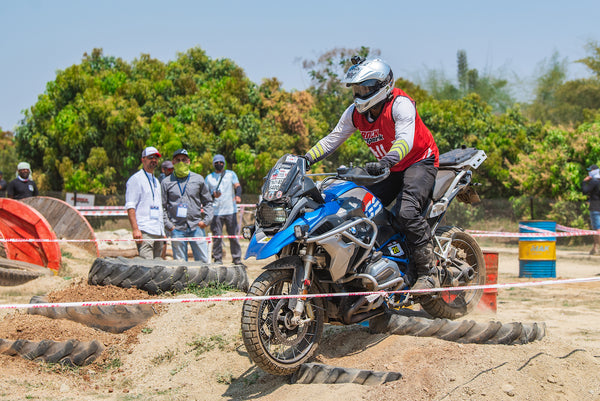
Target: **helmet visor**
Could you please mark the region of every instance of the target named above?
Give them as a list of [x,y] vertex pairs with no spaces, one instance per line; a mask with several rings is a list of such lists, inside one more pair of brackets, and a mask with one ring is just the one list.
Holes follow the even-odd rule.
[[359,83],[361,84],[353,84],[352,86],[353,94],[355,98],[366,99],[373,95],[381,88],[379,80],[372,79]]

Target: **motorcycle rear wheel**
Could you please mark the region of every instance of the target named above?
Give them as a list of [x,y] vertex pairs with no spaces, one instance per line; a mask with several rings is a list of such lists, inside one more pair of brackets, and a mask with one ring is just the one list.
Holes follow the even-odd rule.
[[[294,373],[299,367],[311,357],[318,347],[323,329],[324,314],[321,301],[316,298],[309,298],[304,302],[311,303],[315,318],[302,326],[292,325],[289,319],[292,315],[292,311],[288,307],[290,300],[278,299],[258,301],[250,300],[244,302],[242,312],[242,335],[245,346],[251,359],[265,372],[276,375],[289,375]],[[290,294],[292,284],[293,268],[282,270],[268,270],[262,273],[254,282],[249,290],[248,295],[253,296],[271,296]],[[301,318],[306,319],[306,311]]]
[[[476,290],[451,291],[440,293],[421,302],[423,309],[428,312],[431,316],[439,318],[455,319],[463,316],[472,311],[479,302],[483,293],[483,289]],[[476,240],[458,227],[447,226],[438,228],[435,235],[448,238],[455,236],[450,245],[458,249],[458,258],[472,266],[475,272],[475,275],[468,285],[484,285],[486,281],[486,276],[485,261],[483,253]],[[441,251],[436,247],[435,252]]]

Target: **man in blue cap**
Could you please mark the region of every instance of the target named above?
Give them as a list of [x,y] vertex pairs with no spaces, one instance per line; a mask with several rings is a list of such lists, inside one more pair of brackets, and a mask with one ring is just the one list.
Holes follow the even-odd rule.
[[213,206],[214,216],[210,226],[213,235],[217,237],[213,241],[213,248],[212,255],[215,263],[221,264],[223,255],[222,245],[223,225],[225,225],[229,239],[231,255],[234,264],[241,264],[241,247],[237,237],[239,228],[237,218],[237,204],[241,203],[242,187],[235,172],[225,169],[225,159],[223,155],[218,154],[213,157],[213,164],[215,171],[207,176],[206,181],[210,192],[213,198]]
[[190,170],[191,159],[187,149],[180,148],[173,153],[172,162],[174,166],[174,172],[161,181],[165,228],[170,231],[172,239],[183,238],[197,238],[189,241],[172,240],[173,257],[177,260],[188,260],[188,244],[190,245],[195,261],[208,262],[208,243],[204,238],[206,234],[205,229],[211,222],[213,214],[213,201],[203,176]]

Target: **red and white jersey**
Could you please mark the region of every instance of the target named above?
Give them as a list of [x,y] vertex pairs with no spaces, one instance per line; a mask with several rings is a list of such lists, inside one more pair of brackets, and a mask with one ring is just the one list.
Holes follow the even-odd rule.
[[402,171],[418,161],[423,160],[433,155],[435,159],[435,166],[439,167],[439,152],[432,134],[422,121],[417,112],[415,102],[402,90],[395,88],[392,93],[392,99],[385,104],[379,116],[373,122],[366,116],[357,112],[353,104],[346,109],[335,128],[330,134],[319,141],[307,154],[315,162],[321,160],[333,152],[358,129],[361,133],[363,139],[378,160],[384,159],[392,166],[391,171]]

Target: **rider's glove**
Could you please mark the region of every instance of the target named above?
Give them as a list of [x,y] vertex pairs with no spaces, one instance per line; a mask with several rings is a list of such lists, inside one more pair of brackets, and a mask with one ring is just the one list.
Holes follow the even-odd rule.
[[384,173],[386,168],[389,168],[389,165],[383,161],[380,161],[376,162],[372,162],[366,163],[365,168],[365,169],[369,175],[371,175],[375,176],[380,175]]
[[306,171],[309,171],[311,166],[311,160],[309,156],[306,155],[302,156],[299,157],[305,160],[305,165]]

